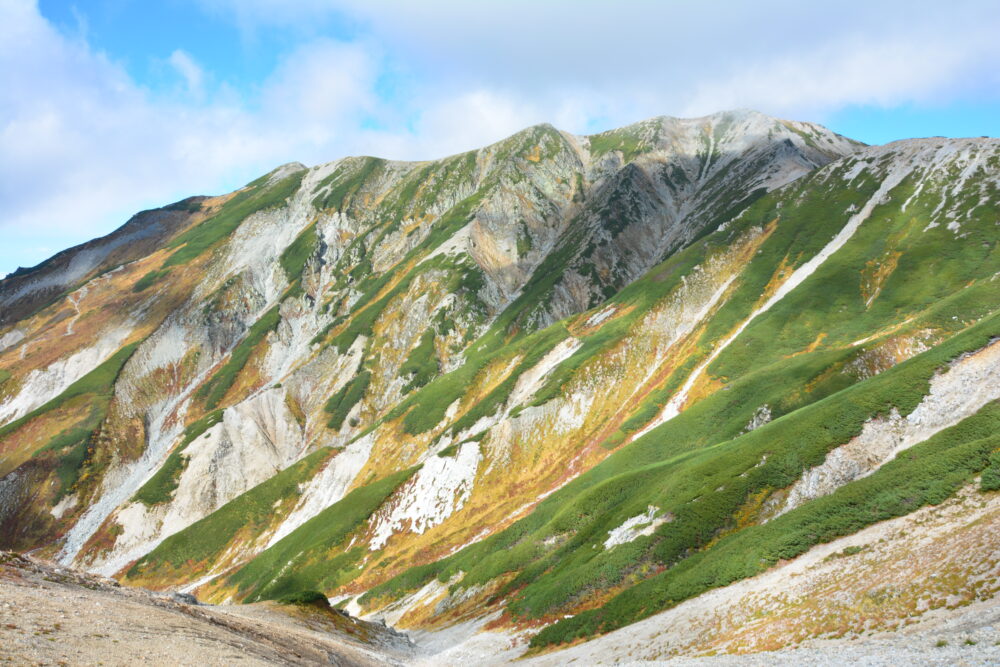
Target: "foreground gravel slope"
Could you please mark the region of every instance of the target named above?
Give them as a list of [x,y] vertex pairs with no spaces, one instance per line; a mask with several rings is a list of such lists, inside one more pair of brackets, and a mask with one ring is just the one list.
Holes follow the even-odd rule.
[[[284,609],[276,605],[255,605],[228,609],[193,604],[140,589],[121,588],[111,580],[81,574],[7,552],[0,552],[0,659],[17,664],[48,665],[225,665],[284,665],[329,664],[357,666],[402,664],[409,652],[409,641],[378,626],[328,613]],[[369,639],[366,643],[349,636],[350,631]]]

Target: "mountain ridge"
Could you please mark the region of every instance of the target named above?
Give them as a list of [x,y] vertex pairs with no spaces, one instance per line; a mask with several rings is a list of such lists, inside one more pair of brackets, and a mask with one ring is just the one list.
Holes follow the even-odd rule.
[[[965,447],[965,463],[947,457],[949,494],[992,465],[988,440],[967,440],[992,420],[997,252],[1000,140],[921,139],[867,148],[817,126],[737,110],[695,119],[656,118],[584,138],[535,125],[485,148],[433,161],[403,163],[361,156],[311,167],[285,164],[228,196],[184,200],[161,235],[74,272],[69,254],[37,276],[35,300],[24,297],[39,269],[0,281],[0,300],[18,320],[0,326],[0,521],[11,547],[37,549],[70,563],[152,588],[185,583],[212,600],[248,601],[318,588],[359,614],[389,614],[400,627],[433,628],[472,622],[532,634],[535,649],[607,632],[678,602],[678,590],[701,594],[686,573],[723,585],[763,567],[724,560],[753,534],[763,563],[774,563],[779,525],[799,539],[791,557],[816,543],[794,523],[828,505],[853,518],[851,505],[836,505],[859,485],[920,484],[919,473],[900,483],[883,441],[911,428],[909,414],[927,415],[909,447],[934,462],[938,449]],[[946,387],[955,402],[942,419],[935,381],[950,368],[977,368]],[[886,518],[918,509],[894,498],[872,516]],[[913,487],[913,502],[934,503],[938,495]],[[832,524],[814,535],[842,536]]]

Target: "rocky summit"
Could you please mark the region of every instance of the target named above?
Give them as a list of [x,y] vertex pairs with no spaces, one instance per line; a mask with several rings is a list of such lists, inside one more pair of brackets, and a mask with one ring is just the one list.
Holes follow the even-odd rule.
[[408,635],[414,647],[385,661],[488,665],[525,657],[545,665],[771,652],[794,664],[857,653],[882,640],[888,662],[1000,660],[994,621],[1000,576],[1000,140],[926,138],[868,147],[813,124],[735,110],[695,119],[663,117],[584,137],[539,124],[479,150],[423,163],[354,156],[310,168],[288,163],[228,195],[194,197],[135,216],[116,231],[0,281],[0,548],[152,591],[183,591],[212,606],[325,599],[345,613]]

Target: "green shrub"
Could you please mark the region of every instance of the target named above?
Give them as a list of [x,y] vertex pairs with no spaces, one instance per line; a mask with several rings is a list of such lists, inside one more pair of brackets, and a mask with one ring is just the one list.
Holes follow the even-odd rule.
[[324,410],[331,414],[327,427],[339,431],[351,409],[362,399],[371,381],[371,372],[364,368],[330,398],[324,406]]
[[993,491],[1000,490],[1000,452],[994,452],[990,455],[989,466],[983,472],[981,478],[981,491]]
[[329,608],[329,599],[322,593],[315,590],[303,590],[280,597],[276,601],[282,604],[302,606],[317,606],[323,608]]
[[360,572],[355,563],[370,552],[363,546],[349,550],[342,544],[356,530],[362,526],[396,489],[412,477],[419,467],[417,466],[355,489],[258,555],[227,579],[227,584],[238,586],[238,595],[248,603],[268,599],[279,599],[303,590],[328,590],[357,576]]
[[167,269],[150,271],[143,276],[133,285],[132,291],[137,293],[145,290],[155,284],[168,275],[170,271]]
[[185,429],[184,436],[180,443],[170,454],[165,462],[154,474],[135,494],[132,499],[135,502],[141,502],[148,506],[152,506],[170,501],[177,487],[181,476],[186,468],[187,460],[183,453],[187,446],[213,426],[222,420],[223,410],[217,410],[205,415]]
[[316,223],[314,222],[307,227],[282,253],[279,262],[289,281],[294,281],[300,277],[306,263],[315,251],[318,243],[318,238],[316,232]]
[[434,329],[428,329],[421,337],[419,343],[410,353],[399,371],[400,376],[409,376],[409,380],[403,389],[403,393],[407,393],[426,384],[439,373],[439,365],[435,349],[435,333]]

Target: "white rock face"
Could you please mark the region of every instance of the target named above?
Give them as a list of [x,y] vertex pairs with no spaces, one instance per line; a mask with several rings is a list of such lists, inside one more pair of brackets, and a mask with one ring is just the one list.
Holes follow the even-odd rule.
[[772,418],[772,414],[768,405],[764,404],[757,409],[745,428],[744,427],[744,432],[750,432],[770,422]]
[[471,495],[474,480],[482,457],[478,443],[469,442],[462,445],[454,457],[432,455],[425,460],[423,466],[410,481],[405,484],[397,494],[391,508],[380,510],[372,520],[374,528],[369,547],[372,552],[381,549],[394,534],[406,528],[411,532],[421,534],[442,522],[461,508]]
[[604,542],[604,549],[610,549],[615,546],[633,541],[639,537],[652,535],[659,526],[669,522],[674,518],[670,515],[660,516],[661,511],[657,506],[649,505],[645,513],[629,518],[620,525],[608,532],[608,537]]
[[155,472],[163,463],[169,451],[170,446],[180,435],[182,429],[180,421],[167,421],[181,407],[187,396],[178,396],[161,402],[150,412],[151,420],[147,429],[147,447],[137,460],[111,468],[103,479],[97,500],[92,503],[67,533],[57,561],[64,566],[74,563],[84,545],[97,531],[111,513],[130,498]]
[[578,338],[570,337],[558,344],[541,359],[535,366],[521,374],[507,401],[510,407],[521,405],[531,398],[542,386],[545,378],[556,367],[575,353],[583,343]]
[[93,570],[109,576],[129,562],[151,550],[164,539],[206,516],[245,491],[270,478],[299,459],[305,446],[302,431],[284,401],[284,392],[279,389],[268,389],[224,411],[222,420],[188,445],[182,454],[187,462],[171,501],[160,506],[148,507],[141,503],[130,503],[116,513],[115,519],[124,529],[112,550],[95,563]]
[[121,346],[131,332],[130,327],[112,328],[92,346],[87,347],[54,362],[44,369],[33,370],[25,376],[17,393],[0,403],[0,424],[13,421],[61,394],[64,390],[112,356]]
[[825,462],[805,472],[800,480],[793,485],[783,505],[775,516],[785,513],[812,499],[827,495],[850,481],[869,475],[901,452],[974,414],[989,402],[1000,398],[1000,340],[975,353],[962,358],[931,380],[929,392],[909,416],[903,417],[894,409],[889,416],[873,419],[865,424],[861,433],[849,442],[828,452]]
[[716,346],[711,353],[690,375],[679,391],[670,399],[656,419],[645,429],[643,433],[677,416],[683,407],[694,384],[707,368],[756,318],[769,310],[809,277],[830,257],[846,244],[864,221],[868,219],[876,206],[884,202],[891,191],[909,174],[912,169],[900,164],[885,175],[878,189],[859,211],[850,217],[842,229],[812,258],[797,268],[793,272],[764,304],[752,312],[740,325],[735,332]]
[[14,329],[7,332],[0,336],[0,351],[4,350],[9,347],[15,345],[25,338],[24,333],[19,329]]
[[271,546],[313,517],[345,496],[350,486],[369,459],[374,441],[373,434],[368,434],[350,445],[331,459],[327,465],[308,483],[296,507],[282,523],[268,541],[267,546]]

